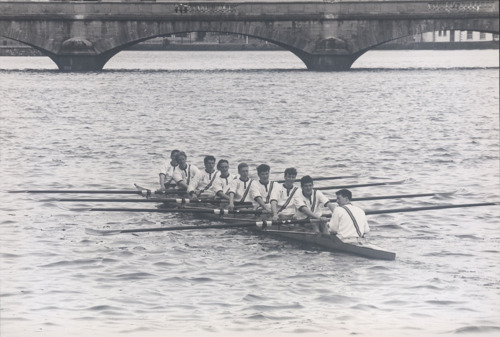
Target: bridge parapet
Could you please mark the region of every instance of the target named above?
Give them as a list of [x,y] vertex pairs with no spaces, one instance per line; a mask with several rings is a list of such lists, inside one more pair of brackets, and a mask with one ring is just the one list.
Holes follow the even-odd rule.
[[292,16],[334,19],[369,18],[377,19],[394,15],[398,17],[408,15],[413,17],[423,15],[430,17],[446,15],[446,17],[460,16],[465,13],[469,15],[474,13],[479,15],[498,14],[500,1],[491,0],[421,1],[403,1],[364,1],[342,2],[187,2],[108,2],[81,1],[61,2],[24,2],[18,1],[12,2],[0,2],[0,20],[21,18],[32,19],[41,15],[45,18],[82,20],[99,19],[124,19],[155,20],[167,17],[171,19],[203,15],[211,17],[215,20],[223,20],[235,15],[241,19],[254,18],[261,19],[266,18],[274,20],[281,19],[289,20]]

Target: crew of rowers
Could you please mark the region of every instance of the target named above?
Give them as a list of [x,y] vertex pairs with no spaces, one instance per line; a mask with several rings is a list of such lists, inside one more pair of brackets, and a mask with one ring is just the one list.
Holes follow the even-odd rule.
[[[363,237],[365,233],[370,232],[364,211],[360,208],[351,204],[352,194],[349,190],[343,189],[336,192],[338,207],[326,197],[321,191],[314,189],[313,179],[307,175],[300,178],[300,188],[294,185],[297,175],[296,168],[287,168],[284,172],[284,183],[275,182],[270,180],[270,166],[262,164],[257,167],[258,180],[254,180],[249,177],[249,166],[245,163],[239,163],[238,168],[239,177],[229,173],[229,162],[224,159],[219,160],[216,166],[216,157],[207,155],[204,159],[204,170],[200,170],[195,165],[187,163],[187,156],[185,152],[173,149],[169,160],[165,164],[160,173],[160,190],[164,191],[171,188],[186,191],[192,201],[198,201],[202,198],[216,198],[226,203],[228,209],[233,210],[239,204],[246,202],[251,202],[254,208],[269,216],[274,220],[297,219],[320,219],[311,226],[315,231],[327,234],[335,234],[342,239],[355,239]],[[332,212],[331,219],[324,217],[322,211],[327,208]]]

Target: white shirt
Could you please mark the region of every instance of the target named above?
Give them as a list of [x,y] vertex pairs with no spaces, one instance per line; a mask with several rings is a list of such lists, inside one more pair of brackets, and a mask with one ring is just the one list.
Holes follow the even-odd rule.
[[178,184],[182,181],[189,185],[192,179],[199,173],[199,169],[194,165],[188,164],[186,168],[184,170],[179,167],[177,167],[173,174],[173,180]]
[[190,182],[188,186],[187,193],[195,191],[197,192],[201,191],[204,195],[209,196],[214,196],[215,194],[211,188],[218,175],[220,175],[220,171],[216,171],[209,173],[205,171],[207,170],[203,170],[196,174]]
[[283,184],[276,184],[271,194],[270,201],[277,201],[277,209],[279,214],[288,215],[292,215],[296,213],[296,211],[294,199],[299,192],[300,192],[298,188],[293,186],[291,189],[287,189]]
[[273,188],[278,184],[270,180],[266,185],[263,184],[259,181],[255,181],[252,184],[250,188],[249,195],[251,201],[252,201],[254,208],[258,208],[260,205],[255,201],[258,197],[262,198],[264,203],[269,205],[269,210],[270,208],[270,199]]
[[242,181],[241,178],[237,178],[239,179],[234,179],[231,183],[230,181],[229,189],[229,193],[235,193],[234,200],[237,201],[243,202],[251,200],[249,194],[249,187],[250,187],[257,182],[249,178],[247,181]]
[[229,187],[230,185],[237,177],[234,175],[229,174],[229,176],[225,178],[222,177],[219,172],[219,174],[215,179],[211,187],[210,188],[216,196],[217,192],[221,192],[224,194],[228,194],[229,192]]
[[330,202],[328,198],[324,196],[322,192],[318,190],[313,189],[312,193],[310,198],[304,196],[302,189],[299,189],[296,193],[297,196],[294,199],[294,203],[296,210],[296,215],[297,219],[304,219],[308,216],[300,211],[300,208],[304,206],[308,208],[312,213],[318,216],[322,215],[324,207],[327,207],[327,203]]
[[161,167],[160,170],[160,174],[164,174],[166,176],[165,179],[165,184],[169,184],[174,182],[173,180],[173,176],[175,169],[179,166],[172,166],[171,164],[171,160],[167,160]]
[[[329,231],[332,233],[336,232],[338,237],[342,239],[345,238],[355,238],[359,237],[357,231],[351,218],[347,212],[343,207],[336,207],[334,211],[331,219],[329,223]],[[344,207],[346,207],[350,210],[357,222],[361,235],[364,235],[370,231],[367,221],[365,213],[362,209],[356,206],[350,205],[352,204],[348,204]]]

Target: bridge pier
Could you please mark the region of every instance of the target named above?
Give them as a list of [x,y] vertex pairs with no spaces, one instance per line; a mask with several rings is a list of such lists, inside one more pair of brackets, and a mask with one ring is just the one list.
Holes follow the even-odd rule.
[[309,70],[320,71],[336,71],[349,70],[352,65],[355,61],[360,55],[355,54],[353,55],[313,55],[309,54],[299,56],[305,64]]
[[70,72],[74,71],[98,71],[102,70],[104,66],[110,57],[103,55],[51,55],[49,56],[57,65],[60,71],[66,71]]

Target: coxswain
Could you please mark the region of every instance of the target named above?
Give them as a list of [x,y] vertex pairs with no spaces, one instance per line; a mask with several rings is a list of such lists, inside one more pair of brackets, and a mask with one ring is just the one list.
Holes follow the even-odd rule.
[[184,151],[180,151],[176,156],[176,160],[178,164],[178,166],[173,174],[173,179],[177,185],[177,188],[181,190],[187,190],[189,185],[192,180],[200,171],[195,165],[187,163],[187,156]]
[[329,225],[329,234],[335,234],[344,241],[353,241],[355,242],[359,239],[364,237],[364,235],[370,231],[365,213],[361,208],[351,204],[352,196],[352,192],[346,189],[342,189],[336,192],[337,202],[340,207],[336,207],[330,220]]
[[269,180],[270,172],[270,166],[266,164],[262,164],[257,167],[257,171],[259,178],[250,188],[249,195],[255,209],[261,209],[264,213],[269,213],[271,210],[270,202],[271,194],[275,184],[275,182]]
[[215,194],[211,188],[219,172],[215,170],[216,157],[209,155],[204,157],[204,162],[205,170],[201,171],[192,179],[188,185],[187,190],[189,195],[192,200],[198,200],[201,194],[207,197],[213,197]]
[[297,196],[294,200],[296,210],[296,219],[320,219],[320,226],[313,222],[313,228],[316,232],[320,231],[321,226],[321,232],[327,233],[327,225],[328,219],[322,216],[323,207],[328,207],[332,213],[336,207],[332,204],[328,198],[324,196],[322,192],[313,188],[314,184],[313,179],[308,174],[300,179],[301,190],[297,192]]
[[238,168],[239,178],[233,180],[230,184],[228,193],[229,195],[229,204],[228,208],[231,210],[234,209],[234,202],[250,202],[249,192],[251,185],[256,182],[249,177],[249,168],[248,164],[244,163],[239,163]]
[[178,166],[176,159],[176,155],[181,151],[178,150],[172,150],[170,156],[170,161],[166,160],[163,166],[161,167],[159,175],[160,188],[160,192],[164,191],[167,189],[171,188],[174,182],[173,178],[173,174],[175,170]]
[[270,200],[272,215],[272,220],[285,219],[291,219],[295,217],[296,210],[295,207],[294,198],[298,188],[294,186],[297,174],[297,170],[294,168],[286,168],[284,174],[285,182],[274,187],[271,196]]
[[214,193],[216,197],[229,202],[229,187],[232,181],[236,179],[237,177],[229,173],[229,162],[225,159],[220,159],[217,164],[217,169],[219,172],[212,185],[210,188]]

